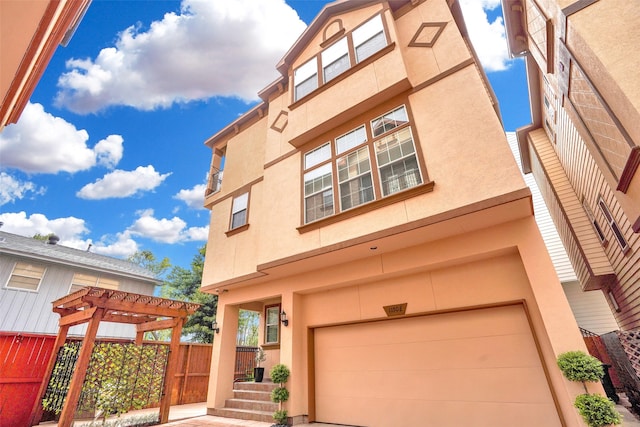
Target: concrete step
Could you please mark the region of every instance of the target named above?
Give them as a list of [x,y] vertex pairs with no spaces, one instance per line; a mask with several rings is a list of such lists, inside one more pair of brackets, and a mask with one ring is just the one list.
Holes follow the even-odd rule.
[[273,417],[273,412],[259,411],[243,409],[225,408],[215,409],[217,408],[210,408],[208,411],[208,415],[212,415],[222,417],[246,420],[257,421],[265,422],[270,423],[274,422]]
[[242,390],[234,390],[234,398],[258,401],[264,401],[271,402],[271,396],[270,392],[264,391]]
[[278,405],[276,403],[270,402],[252,400],[242,399],[232,398],[234,399],[227,399],[225,402],[225,408],[236,409],[244,409],[258,411],[270,412],[272,413],[278,409]]
[[278,387],[278,384],[274,383],[270,381],[265,381],[260,383],[252,382],[238,382],[234,383],[234,390],[240,390],[257,391],[270,392],[274,389]]

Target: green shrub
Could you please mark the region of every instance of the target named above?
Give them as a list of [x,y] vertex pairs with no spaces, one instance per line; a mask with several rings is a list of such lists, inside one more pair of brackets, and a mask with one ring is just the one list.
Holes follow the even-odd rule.
[[284,402],[288,400],[289,396],[289,393],[287,389],[283,387],[279,387],[272,390],[271,395],[271,400],[276,403]]
[[290,371],[285,364],[276,364],[270,371],[270,377],[273,382],[281,384],[285,383],[288,379],[290,375]]
[[566,378],[572,381],[589,382],[596,382],[601,380],[604,375],[602,364],[598,359],[581,351],[569,351],[558,356],[557,362],[558,366]]
[[276,422],[277,423],[281,425],[284,424],[286,425],[288,417],[287,411],[285,410],[278,410],[274,412],[273,417],[273,418]]
[[593,394],[584,394],[577,396],[574,405],[589,427],[601,427],[608,426],[612,424],[621,424],[622,420],[620,415],[615,408],[614,403],[609,399],[601,395]]

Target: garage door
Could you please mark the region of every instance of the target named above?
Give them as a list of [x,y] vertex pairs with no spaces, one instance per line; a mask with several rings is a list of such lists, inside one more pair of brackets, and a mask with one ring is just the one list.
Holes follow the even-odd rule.
[[481,426],[555,427],[561,425],[523,307],[519,305],[501,307],[314,329],[316,421],[357,426],[436,426],[440,427]]

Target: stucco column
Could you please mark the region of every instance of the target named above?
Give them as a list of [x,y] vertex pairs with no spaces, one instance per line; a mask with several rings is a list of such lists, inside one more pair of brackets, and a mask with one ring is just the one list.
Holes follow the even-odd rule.
[[[289,322],[289,326],[282,325],[281,335],[280,362],[290,368],[291,374],[286,386],[290,393],[289,401],[287,401],[286,408],[290,417],[296,417],[308,414],[306,374],[307,370],[307,345],[306,334],[307,328],[303,321],[304,316],[299,315],[302,311],[303,299],[301,295],[292,292],[282,293],[282,310],[286,312]],[[302,420],[294,420],[294,424]]]
[[238,326],[239,307],[225,304],[224,294],[219,296],[216,318],[217,323],[220,330],[219,334],[214,334],[209,385],[207,403],[207,408],[224,408],[225,400],[233,397],[233,389],[235,365],[236,346]]

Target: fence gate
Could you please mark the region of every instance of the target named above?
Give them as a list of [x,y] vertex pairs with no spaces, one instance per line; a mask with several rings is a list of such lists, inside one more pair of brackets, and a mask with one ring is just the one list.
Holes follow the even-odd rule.
[[55,336],[49,336],[9,333],[0,333],[0,426],[24,426],[28,425],[31,412],[55,342]]

